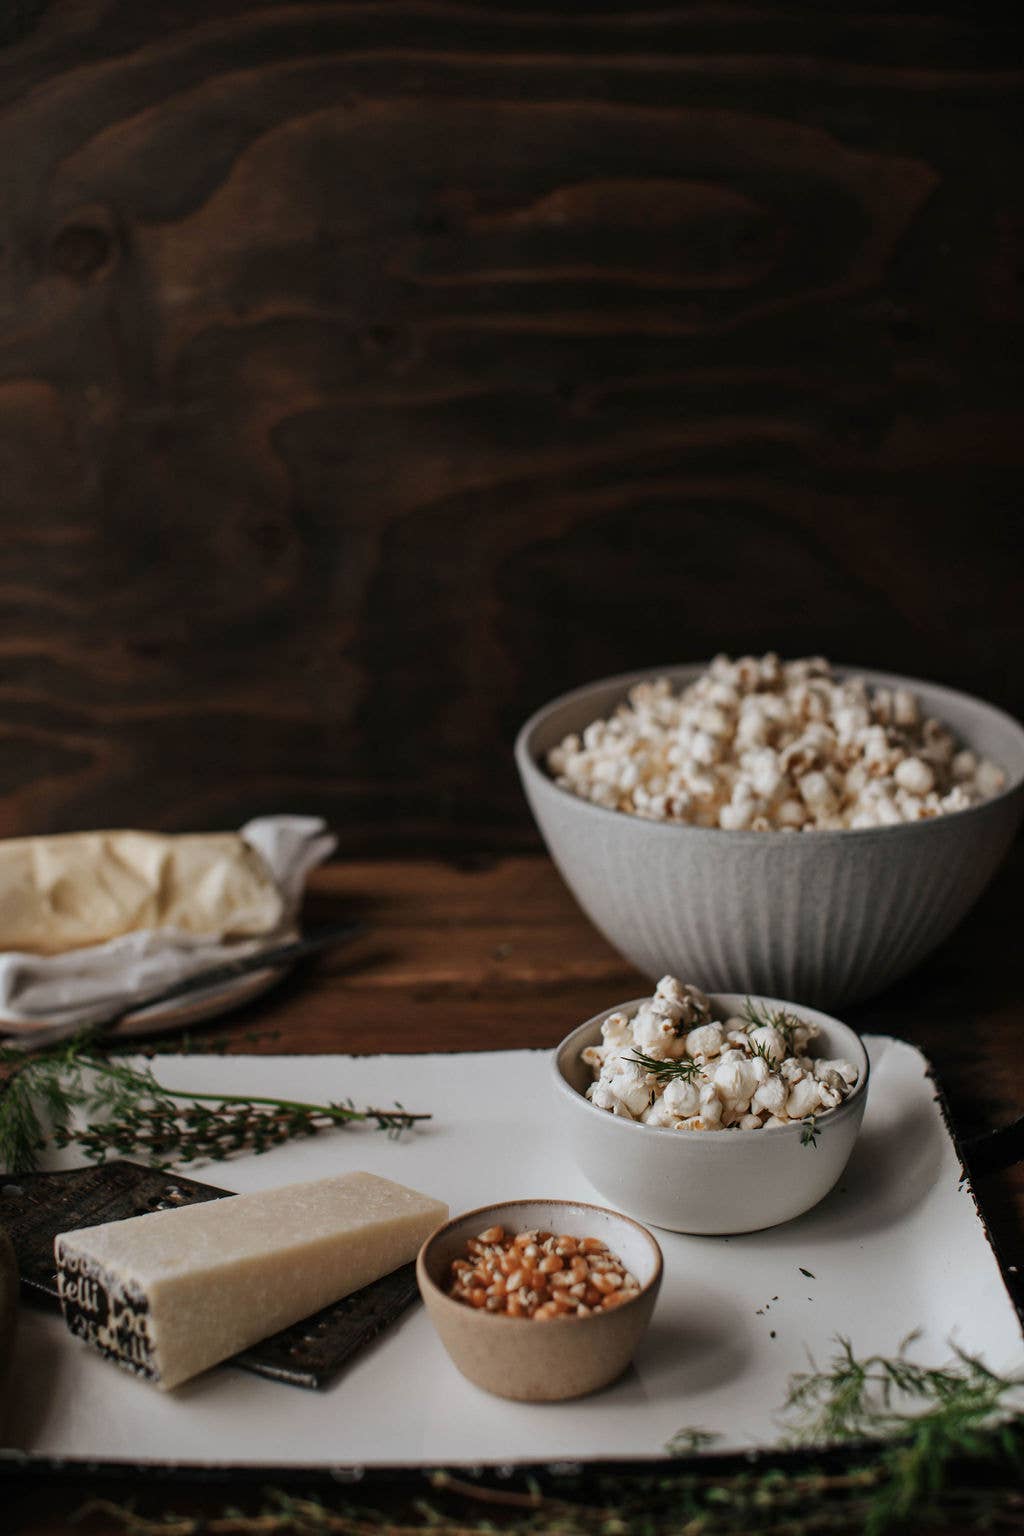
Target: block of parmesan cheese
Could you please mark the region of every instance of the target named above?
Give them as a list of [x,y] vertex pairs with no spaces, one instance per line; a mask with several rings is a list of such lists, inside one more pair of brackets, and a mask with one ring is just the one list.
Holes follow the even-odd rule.
[[58,1281],[65,1320],[73,1333],[125,1368],[166,1390],[345,1296],[413,1259],[426,1236],[449,1215],[447,1205],[372,1173],[356,1172],[157,1212],[60,1234],[54,1242]]

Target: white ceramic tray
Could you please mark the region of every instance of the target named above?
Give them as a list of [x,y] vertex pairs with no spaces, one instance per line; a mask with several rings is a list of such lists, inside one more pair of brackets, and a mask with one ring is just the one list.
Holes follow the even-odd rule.
[[[779,1412],[791,1373],[828,1357],[838,1334],[849,1338],[858,1353],[892,1353],[916,1329],[913,1359],[944,1363],[956,1344],[1000,1371],[1018,1371],[1024,1358],[1021,1327],[968,1189],[923,1057],[911,1046],[885,1037],[866,1037],[873,1069],[862,1135],[840,1186],[816,1210],[781,1228],[734,1238],[698,1238],[658,1232],[665,1256],[665,1280],[653,1322],[632,1368],[610,1390],[567,1404],[520,1405],[492,1398],[460,1378],[418,1305],[376,1342],[325,1393],[302,1392],[223,1366],[166,1396],[114,1368],[72,1339],[57,1316],[23,1306],[0,1445],[29,1456],[224,1465],[421,1466],[657,1457],[683,1426],[718,1433],[714,1451],[773,1446],[782,1434]],[[570,1161],[552,1117],[549,1052],[496,1052],[460,1055],[345,1057],[160,1057],[157,1073],[169,1086],[403,1106],[433,1112],[433,1122],[396,1142],[371,1129],[348,1129],[194,1173],[240,1192],[363,1167],[445,1198],[455,1211],[518,1195],[598,1198]],[[78,1160],[65,1154],[47,1166],[69,1166]]]

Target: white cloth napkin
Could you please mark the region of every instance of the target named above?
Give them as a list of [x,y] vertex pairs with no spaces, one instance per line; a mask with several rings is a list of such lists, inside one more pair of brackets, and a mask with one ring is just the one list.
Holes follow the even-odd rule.
[[198,972],[281,942],[295,925],[308,872],[331,855],[337,843],[321,818],[292,815],[255,818],[240,829],[240,836],[263,856],[284,898],[285,911],[279,928],[255,939],[225,942],[215,937],[199,937],[168,928],[141,930],[104,943],[52,956],[15,952],[0,953],[0,1029],[15,1033],[50,1026],[69,1031],[104,1021],[136,998],[142,998]]

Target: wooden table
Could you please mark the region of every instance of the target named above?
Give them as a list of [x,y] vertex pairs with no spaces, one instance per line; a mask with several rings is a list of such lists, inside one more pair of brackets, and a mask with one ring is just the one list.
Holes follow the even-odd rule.
[[[590,928],[545,857],[527,856],[455,865],[438,862],[366,862],[328,867],[315,875],[307,912],[310,926],[358,914],[371,925],[368,934],[349,950],[301,968],[270,995],[202,1032],[231,1051],[277,1053],[451,1050],[552,1045],[575,1023],[613,1002],[642,993],[645,982]],[[959,1134],[969,1138],[1007,1124],[1021,1114],[1024,1084],[1021,1066],[1024,997],[1013,898],[1021,892],[1024,846],[1019,843],[1006,867],[956,936],[915,975],[846,1015],[857,1028],[904,1036],[925,1051],[937,1066]],[[95,1493],[135,1502],[141,1511],[219,1510],[227,1503],[256,1508],[260,1500],[258,1481],[243,1489],[126,1485],[78,1475],[55,1486],[47,1479],[29,1475],[0,1488],[0,1529],[50,1536]],[[976,1187],[1004,1262],[1024,1268],[1024,1167],[976,1173]],[[122,1528],[102,1512],[75,1527],[85,1534]]]

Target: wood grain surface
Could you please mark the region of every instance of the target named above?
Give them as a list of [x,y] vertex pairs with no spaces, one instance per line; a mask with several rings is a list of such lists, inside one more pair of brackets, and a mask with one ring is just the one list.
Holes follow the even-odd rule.
[[528,847],[534,839],[509,762],[510,737],[525,713],[562,688],[617,669],[747,649],[810,650],[958,684],[1020,712],[1022,411],[1024,215],[1021,28],[959,5],[676,4],[311,0],[291,4],[233,0],[54,0],[15,6],[0,51],[0,835],[125,821],[163,827],[228,825],[270,808],[319,810],[339,826],[345,853]]
[[[510,762],[518,722],[554,692],[611,671],[749,649],[810,650],[959,685],[1022,714],[1020,501],[1024,473],[1024,206],[1021,26],[949,1],[844,7],[766,3],[519,5],[513,0],[16,0],[0,19],[0,835],[114,823],[209,828],[278,808],[322,812],[338,827],[346,862],[316,875],[310,920],[361,912],[374,927],[359,949],[297,972],[274,993],[196,1040],[238,1050],[404,1050],[552,1044],[576,1021],[643,985],[585,924],[546,861],[520,855],[535,843]],[[1021,1010],[1013,906],[1024,865],[1020,849],[958,935],[918,973],[856,1013],[853,1023],[910,1037],[935,1059],[964,1133],[983,1132],[1019,1113]],[[99,1489],[148,1511],[260,1502],[250,1493],[24,1478],[1,1489],[0,1527],[52,1536]],[[980,1189],[1006,1255],[1024,1263],[1024,1183],[1019,1173],[988,1173]],[[98,1514],[81,1531],[118,1528]]]

